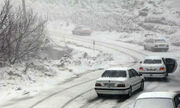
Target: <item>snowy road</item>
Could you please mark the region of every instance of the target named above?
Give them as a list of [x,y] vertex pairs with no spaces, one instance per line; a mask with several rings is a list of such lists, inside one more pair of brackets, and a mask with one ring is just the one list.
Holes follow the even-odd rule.
[[[131,98],[127,99],[123,97],[112,97],[98,98],[93,88],[94,88],[94,84],[96,79],[99,78],[103,70],[95,70],[93,71],[88,71],[71,80],[65,82],[60,84],[55,88],[42,93],[34,97],[32,97],[21,99],[16,99],[9,102],[1,106],[0,107],[3,108],[73,108],[126,108],[133,105],[134,100],[140,93],[138,92],[134,94]],[[102,50],[105,52],[110,52],[114,54],[117,58],[115,58],[115,62],[111,65],[114,66],[128,66],[130,65],[136,67],[139,60],[148,55],[157,55],[172,56],[178,59],[180,55],[179,54],[180,51],[173,47],[171,48],[170,52],[164,53],[159,53],[157,52],[155,53],[143,50],[142,46],[140,46],[132,44],[124,43],[117,41],[114,40],[108,37],[106,37],[102,40],[103,39],[97,37],[97,35],[95,36],[88,37],[74,36],[66,34],[62,34],[67,36],[66,37],[66,42],[76,43],[77,44],[81,45],[81,47],[85,46],[88,47],[92,47],[92,42],[96,37],[96,50]],[[168,81],[165,82],[160,80],[146,81],[145,84],[145,90],[142,92],[151,91],[171,91],[180,89],[180,80],[179,68],[176,72],[169,76]],[[61,34],[60,33],[56,32],[52,38],[56,44],[63,41],[63,37],[61,38],[57,36]],[[107,68],[109,67],[105,67],[103,68]]]

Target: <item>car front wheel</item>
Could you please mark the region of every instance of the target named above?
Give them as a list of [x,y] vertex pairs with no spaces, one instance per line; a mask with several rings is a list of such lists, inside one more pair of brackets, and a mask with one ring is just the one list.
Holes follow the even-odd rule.
[[130,87],[128,93],[127,98],[128,96],[128,98],[132,96],[132,87]]
[[103,94],[97,94],[98,97],[103,97]]

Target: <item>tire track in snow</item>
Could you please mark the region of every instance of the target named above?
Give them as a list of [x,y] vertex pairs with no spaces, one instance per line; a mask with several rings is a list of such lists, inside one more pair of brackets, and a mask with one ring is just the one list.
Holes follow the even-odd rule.
[[[129,53],[116,48],[113,47],[115,47],[122,48],[130,51],[135,52],[141,55],[145,56],[147,55],[142,53],[142,52],[132,49],[131,49],[127,47],[122,46],[110,43],[98,41],[96,41],[97,45],[100,46],[101,46],[114,50],[123,54],[125,54],[132,58],[134,61],[131,65],[128,66],[133,66],[137,64],[138,60],[139,60],[138,57],[137,57],[133,54],[129,54]],[[83,82],[79,84],[77,84],[72,86],[59,91],[52,94],[37,102],[33,105],[29,108],[33,108],[41,103],[54,96],[58,94],[74,87],[76,87],[85,83],[91,82],[89,81],[85,81],[87,82]],[[72,40],[74,40],[82,42],[89,43],[91,44],[93,40],[88,40],[76,38],[72,37],[74,38],[67,36],[69,37],[65,37]],[[63,108],[69,104],[74,100],[83,95],[84,95],[84,92],[80,94],[72,99],[71,99],[67,102],[65,104],[63,107]],[[87,92],[93,90],[91,89],[87,90],[89,91],[85,91]],[[91,81],[98,79],[96,78],[92,80]],[[81,74],[84,75],[86,74]]]
[[[30,107],[28,108],[33,108],[46,100],[60,93],[65,91],[74,87],[76,87],[83,84],[96,80],[98,78],[96,78],[94,79],[80,83],[72,86],[64,89],[56,92],[48,96],[37,102]],[[79,95],[75,98],[72,100],[71,98],[70,102],[67,102],[66,105],[73,101],[75,99],[79,97],[85,93],[83,93]],[[135,63],[131,64],[134,65],[135,65]],[[120,52],[122,53],[121,50]],[[133,58],[135,58],[134,56]],[[93,70],[92,72],[94,72]],[[90,91],[89,89],[88,91]],[[83,75],[84,75],[84,74],[83,73]],[[64,107],[65,107],[65,106],[64,105]]]
[[56,95],[65,91],[74,87],[76,87],[89,82],[96,80],[96,78],[93,79],[79,83],[74,85],[61,90],[54,93],[40,100],[28,108],[33,108],[46,100]]
[[[115,47],[119,47],[130,50],[130,51],[135,52],[141,55],[146,56],[148,55],[146,54],[145,54],[139,51],[132,49],[122,46],[114,44],[110,44],[110,43],[95,41],[99,43],[99,46],[103,46],[108,48],[111,49],[115,50],[122,53],[126,54],[136,60],[135,61],[137,61],[138,59],[136,56],[135,58],[133,54],[130,54],[126,52],[124,52],[118,49],[114,48]],[[63,106],[63,108],[67,107],[65,106],[72,104],[70,103],[82,96],[91,91],[92,89],[89,90],[84,92],[78,95],[66,102]],[[93,43],[86,40],[72,38],[68,38],[70,39],[78,41],[91,43]],[[98,103],[103,101],[96,102],[99,100],[97,100],[92,103],[97,102],[97,103],[95,104],[99,104]],[[83,105],[82,108],[87,106],[85,105]],[[116,107],[117,107],[117,105],[113,106]],[[133,64],[135,65],[136,63],[136,62]],[[156,88],[156,87],[157,86],[153,87]],[[109,46],[106,46],[107,45]]]
[[[107,43],[103,42],[97,42],[101,44],[98,46],[102,46],[107,48],[112,49],[116,51],[127,55],[135,60],[133,64],[129,65],[132,66],[136,65],[136,63],[137,63],[139,59],[133,55],[130,54],[126,52],[120,50],[113,47],[110,47],[111,44]],[[89,90],[84,92],[71,99],[64,104],[61,108],[64,108],[70,104],[72,103],[70,102],[72,102],[83,95],[91,91],[92,89]],[[68,38],[70,39],[83,42],[90,43],[92,43],[86,40],[72,38]],[[144,56],[147,56],[145,54],[141,54],[143,53],[135,50],[133,50],[128,48],[129,49],[127,50],[131,50]],[[112,45],[117,47],[121,47],[123,46],[117,46],[119,45],[112,44]],[[124,48],[128,49],[126,48],[126,47],[123,47]],[[108,45],[108,46],[105,45],[109,44]],[[86,106],[85,104],[84,106]]]

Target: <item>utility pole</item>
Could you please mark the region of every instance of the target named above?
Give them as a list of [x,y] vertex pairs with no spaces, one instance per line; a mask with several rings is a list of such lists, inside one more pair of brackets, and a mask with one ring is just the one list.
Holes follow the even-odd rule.
[[23,13],[25,21],[26,21],[26,7],[25,0],[22,0],[22,5]]

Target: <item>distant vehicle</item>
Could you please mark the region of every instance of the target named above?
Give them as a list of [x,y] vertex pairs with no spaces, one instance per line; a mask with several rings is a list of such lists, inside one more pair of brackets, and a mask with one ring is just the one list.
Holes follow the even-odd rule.
[[143,76],[142,78],[140,74],[138,74],[136,70],[132,68],[112,68],[107,70],[103,73],[101,78],[97,79],[95,86],[95,91],[96,89],[97,94],[99,97],[105,95],[109,94],[110,95],[127,95],[129,97],[131,96],[133,92],[139,89],[139,90],[143,90],[144,88],[144,81]]
[[159,38],[155,39],[151,38],[150,39],[146,39],[144,42],[144,50],[157,51],[168,51],[169,50],[169,46],[168,42],[164,39],[159,39],[161,38],[157,39]]
[[168,73],[171,73],[175,71],[177,67],[177,63],[175,59],[169,58],[165,58],[158,56],[150,56],[146,57],[143,61],[140,62],[139,73],[143,75],[146,78],[162,78],[166,79],[168,75]]
[[148,92],[146,93],[142,93],[139,97],[138,96],[136,100],[133,108],[180,108],[180,94],[175,92]]
[[147,16],[149,11],[149,10],[145,8],[139,11],[139,16]]
[[83,26],[79,26],[75,27],[72,31],[72,34],[75,35],[82,35],[80,36],[91,35],[92,34],[92,30],[90,28]]

